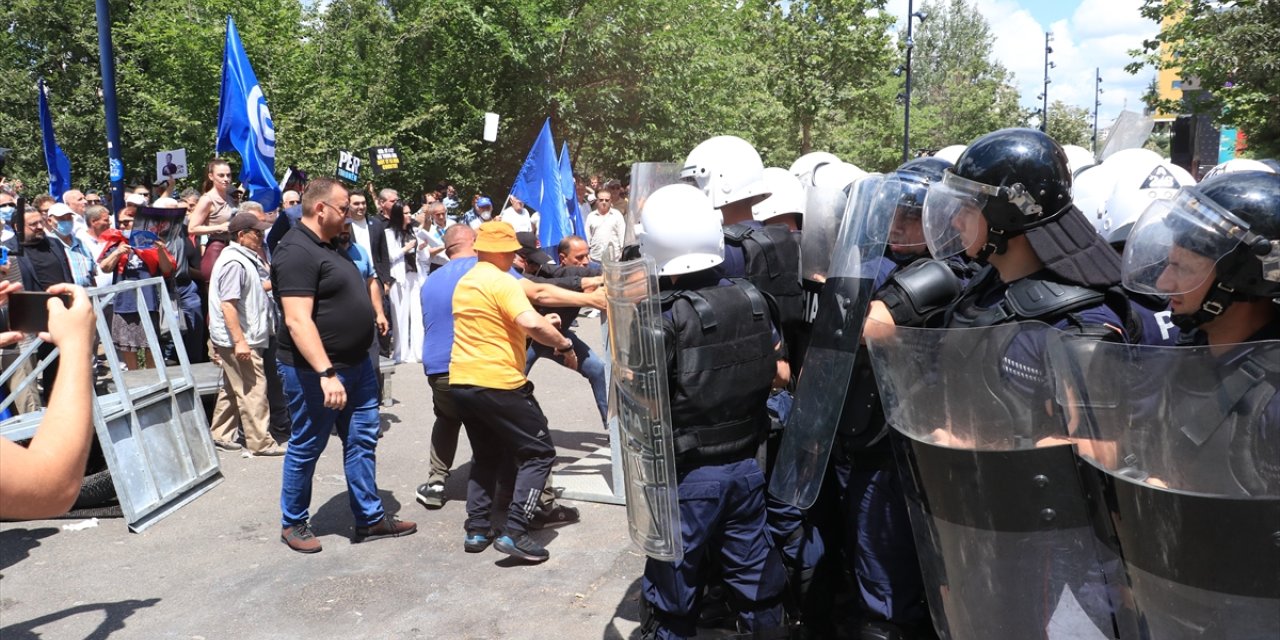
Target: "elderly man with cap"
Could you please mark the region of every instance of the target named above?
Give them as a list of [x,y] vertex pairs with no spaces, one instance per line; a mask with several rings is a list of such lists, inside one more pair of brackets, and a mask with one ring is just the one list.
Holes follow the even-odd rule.
[[209,327],[211,340],[221,362],[224,380],[218,394],[211,422],[211,430],[215,444],[226,450],[240,450],[236,430],[243,431],[245,446],[257,456],[282,456],[285,451],[269,434],[269,407],[263,353],[276,326],[275,309],[265,285],[269,280],[269,271],[259,254],[265,232],[271,226],[254,215],[241,213],[231,218],[228,231],[231,241],[214,264],[210,279]]
[[[491,543],[501,552],[529,562],[544,562],[549,556],[547,550],[526,531],[556,457],[546,418],[533,395],[533,385],[525,378],[526,336],[553,349],[571,369],[577,366],[573,342],[557,331],[558,316],[543,317],[533,308],[520,284],[508,273],[521,246],[510,223],[492,221],[481,224],[474,247],[479,262],[459,280],[453,295],[454,338],[450,360],[450,390],[471,442],[474,462],[468,486],[466,550],[481,551]],[[505,525],[490,522],[497,486],[514,488]]]
[[62,245],[70,266],[74,284],[87,288],[95,286],[98,269],[94,257],[76,235],[76,213],[65,203],[56,203],[49,209],[48,222],[49,228],[53,233],[53,238]]

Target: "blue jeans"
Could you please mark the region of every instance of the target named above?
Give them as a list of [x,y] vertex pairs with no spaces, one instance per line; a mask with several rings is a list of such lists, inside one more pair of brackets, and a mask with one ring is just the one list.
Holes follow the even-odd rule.
[[[597,355],[593,350],[572,331],[567,331],[563,333],[572,341],[574,350],[578,360],[578,373],[589,381],[603,425],[607,423],[608,407],[608,390],[607,373],[608,363]],[[549,357],[562,364],[564,359],[554,354],[553,348],[533,342],[526,355],[525,375],[527,376],[536,361],[543,357]]]
[[338,370],[338,377],[346,388],[347,402],[341,411],[324,408],[319,374],[305,366],[300,368],[277,362],[292,421],[291,437],[284,460],[281,496],[282,526],[288,527],[308,520],[315,466],[328,442],[331,431],[335,426],[343,443],[345,472],[350,506],[357,526],[370,526],[382,520],[385,515],[375,482],[376,447],[379,427],[379,409],[376,374],[371,359],[357,366]]

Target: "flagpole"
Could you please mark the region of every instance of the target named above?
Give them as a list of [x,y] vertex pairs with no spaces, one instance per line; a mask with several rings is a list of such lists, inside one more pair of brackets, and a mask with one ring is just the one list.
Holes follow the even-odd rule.
[[116,95],[114,58],[110,27],[109,0],[96,0],[96,8],[102,87],[106,124],[111,203],[113,212],[119,212],[123,207],[124,176]]

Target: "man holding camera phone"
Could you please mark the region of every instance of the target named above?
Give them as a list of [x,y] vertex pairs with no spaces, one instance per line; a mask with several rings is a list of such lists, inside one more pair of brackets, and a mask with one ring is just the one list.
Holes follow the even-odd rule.
[[[24,448],[6,439],[0,438],[0,518],[20,520],[52,517],[64,513],[71,507],[79,493],[93,434],[92,407],[93,394],[91,366],[94,337],[94,312],[85,289],[61,282],[50,287],[47,292],[53,295],[45,302],[48,315],[47,329],[38,333],[40,338],[57,346],[65,357],[57,365],[60,374],[51,391],[49,403],[39,429],[28,447]],[[8,308],[10,296],[22,288],[14,282],[0,282],[0,304]],[[24,338],[21,332],[7,331],[0,334],[0,346],[11,346]],[[66,305],[60,297],[70,295],[71,305]]]

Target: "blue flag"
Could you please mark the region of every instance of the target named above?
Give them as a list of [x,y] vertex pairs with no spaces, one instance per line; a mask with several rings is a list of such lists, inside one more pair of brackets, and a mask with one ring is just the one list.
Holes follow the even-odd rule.
[[44,153],[49,179],[49,193],[60,201],[64,193],[71,189],[71,173],[69,159],[58,145],[55,139],[52,120],[48,105],[44,81],[40,78],[38,87],[39,91],[39,115],[41,126]]
[[567,212],[562,191],[559,163],[555,150],[548,118],[532,147],[511,189],[511,194],[537,211],[540,217],[538,235],[542,247],[555,247],[562,238],[573,233],[573,228]]
[[242,161],[240,180],[249,192],[249,199],[259,202],[267,212],[279,208],[281,193],[274,174],[276,144],[274,126],[261,88],[248,59],[232,17],[227,16],[226,37],[218,119],[216,151],[220,153],[232,149],[238,152]]
[[571,222],[574,234],[585,238],[585,222],[577,197],[576,187],[571,164],[568,143],[564,142],[561,150],[559,166],[561,178],[561,183],[569,218]]

